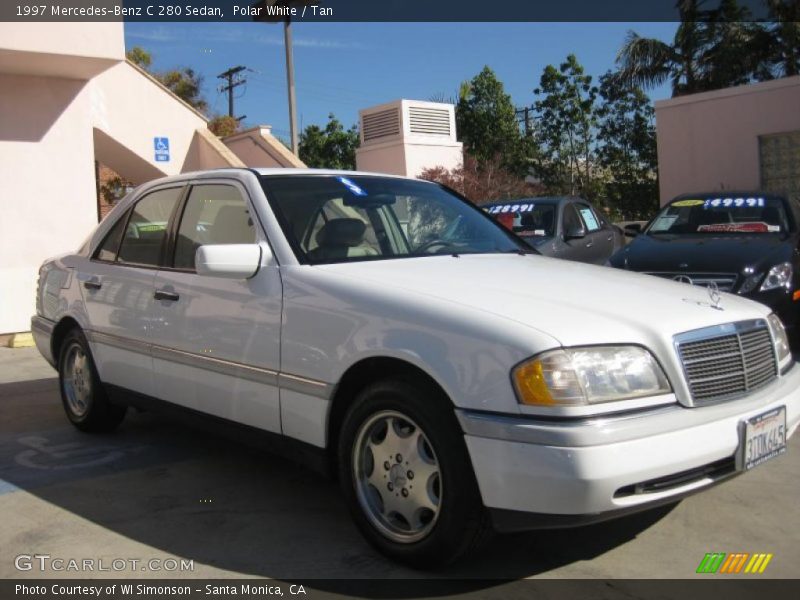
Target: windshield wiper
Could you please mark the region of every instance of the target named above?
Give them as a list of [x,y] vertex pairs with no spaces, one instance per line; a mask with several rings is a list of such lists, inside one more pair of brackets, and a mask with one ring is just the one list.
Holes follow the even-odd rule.
[[539,254],[536,250],[532,249],[514,248],[513,249],[503,250],[498,250],[497,253],[506,254],[517,254],[522,256],[526,255],[530,255]]

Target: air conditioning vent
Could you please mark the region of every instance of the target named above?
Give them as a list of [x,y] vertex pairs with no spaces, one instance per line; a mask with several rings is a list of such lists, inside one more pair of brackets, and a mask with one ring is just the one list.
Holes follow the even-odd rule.
[[384,137],[392,136],[400,134],[400,114],[398,108],[392,108],[388,110],[362,115],[362,125],[363,139],[365,142]]
[[450,116],[448,110],[433,108],[411,106],[409,109],[409,128],[410,132],[424,135],[435,135],[450,136],[451,132],[450,127]]

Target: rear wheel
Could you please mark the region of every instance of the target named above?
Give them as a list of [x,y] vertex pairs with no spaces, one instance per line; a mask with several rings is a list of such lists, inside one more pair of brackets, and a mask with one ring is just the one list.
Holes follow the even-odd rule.
[[340,477],[345,495],[356,523],[367,540],[380,551],[390,557],[423,569],[432,569],[449,563],[478,546],[489,530],[488,520],[481,501],[467,451],[451,405],[434,390],[403,381],[386,381],[369,386],[361,392],[345,418],[339,446]]
[[78,429],[88,432],[106,432],[114,430],[125,416],[126,407],[113,405],[108,400],[98,375],[85,337],[79,329],[74,329],[66,335],[60,349],[58,366],[60,389],[63,405],[68,418]]

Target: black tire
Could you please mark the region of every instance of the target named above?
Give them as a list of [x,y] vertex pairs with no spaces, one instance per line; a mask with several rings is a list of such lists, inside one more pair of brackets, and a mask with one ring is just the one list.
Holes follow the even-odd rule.
[[[347,503],[357,526],[370,544],[388,557],[420,569],[435,569],[446,565],[474,550],[489,536],[491,529],[487,513],[482,502],[462,433],[450,402],[431,386],[396,380],[387,380],[370,385],[360,392],[345,417],[338,444],[338,460],[340,480]],[[415,507],[414,494],[420,495],[421,485],[409,495],[406,488],[421,481],[400,475],[400,479],[393,479],[387,458],[379,455],[390,446],[374,446],[373,440],[381,438],[380,419],[388,423],[405,423],[409,441],[418,427],[422,435],[424,454],[434,459],[435,467],[417,462],[421,466],[438,470],[428,479],[440,478],[431,489],[439,490],[437,511]],[[429,512],[428,523],[419,527],[422,531],[414,532],[411,525],[406,539],[400,540],[391,538],[406,535],[404,531],[386,532],[393,525],[386,523],[384,496],[392,503],[404,501],[395,493],[397,500],[390,496],[401,487],[405,500],[410,502],[415,516]],[[392,460],[391,468],[403,472],[409,462]],[[372,479],[372,475],[381,482],[381,492],[365,479]],[[373,468],[358,466],[365,463],[358,456],[373,456],[365,460]],[[387,477],[394,481],[394,486],[382,486]],[[420,446],[418,435],[409,448]],[[365,443],[370,446],[370,450],[358,451]],[[377,431],[377,435],[369,436],[368,431]],[[383,444],[388,438],[384,437],[378,444]],[[408,522],[399,517],[401,525]]]
[[66,335],[60,347],[58,364],[59,386],[63,406],[70,422],[83,432],[112,432],[122,421],[126,413],[127,407],[114,405],[109,402],[103,386],[99,378],[86,338],[80,329],[74,328]]

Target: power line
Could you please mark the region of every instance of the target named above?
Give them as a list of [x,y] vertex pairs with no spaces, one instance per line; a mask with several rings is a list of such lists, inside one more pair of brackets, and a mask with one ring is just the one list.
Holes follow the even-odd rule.
[[[234,115],[234,96],[233,92],[236,87],[246,84],[247,79],[243,76],[239,74],[247,68],[243,66],[237,66],[231,68],[217,76],[219,78],[227,81],[226,85],[220,86],[219,91],[228,93],[228,116],[235,118]],[[240,120],[244,118],[243,116],[236,119]]]

